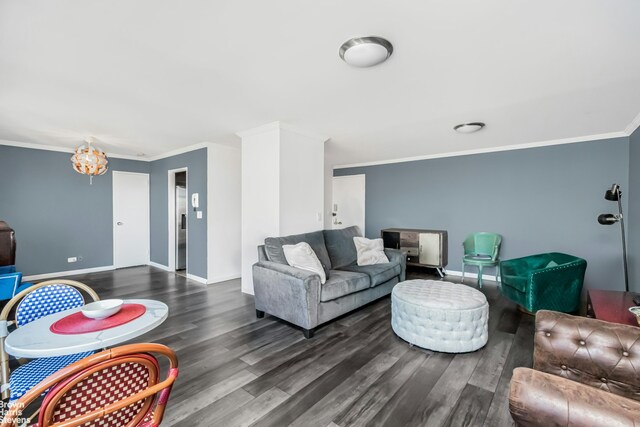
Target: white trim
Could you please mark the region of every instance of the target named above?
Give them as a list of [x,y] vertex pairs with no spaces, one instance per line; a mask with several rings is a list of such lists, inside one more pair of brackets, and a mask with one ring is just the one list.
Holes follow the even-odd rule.
[[186,274],[187,279],[189,279],[197,282],[203,284],[208,284],[208,283],[207,279],[191,274],[186,273],[188,274]]
[[327,136],[314,133],[286,123],[278,122],[281,129],[314,139],[320,140],[323,144],[331,138]]
[[152,267],[154,267],[160,269],[164,271],[171,272],[170,268],[167,266],[151,261],[149,261],[148,265]]
[[180,148],[163,153],[145,158],[149,162],[169,157],[171,157],[193,151],[208,147],[212,143],[208,142],[199,143]]
[[625,129],[625,133],[629,136],[635,132],[640,126],[640,114],[638,114],[633,120]]
[[108,271],[115,270],[115,268],[112,264],[111,266],[107,266],[88,268],[84,269],[72,270],[57,272],[34,275],[26,276],[23,277],[23,280],[28,281],[39,280],[44,279],[55,278],[63,276],[77,275],[98,272]]
[[238,272],[238,274],[233,274],[222,276],[215,277],[209,280],[208,280],[207,284],[213,284],[241,278],[241,276]]
[[[72,148],[59,146],[47,145],[33,143],[29,143],[13,141],[8,140],[0,139],[0,145],[10,146],[22,148],[41,150],[58,152],[62,152],[72,154],[75,150]],[[118,154],[107,153],[107,158],[113,158],[133,160],[144,161],[150,161],[145,158],[142,158],[137,156]]]
[[452,157],[488,153],[517,150],[540,147],[586,142],[630,136],[624,132],[616,132],[594,135],[537,142],[486,148],[443,153],[394,159],[341,165],[334,165],[333,169],[339,169],[399,163],[440,158]]
[[[151,246],[150,242],[151,226],[151,216],[150,183],[150,174],[148,173],[120,171],[113,171],[111,179],[112,179],[112,225],[113,247],[113,261],[115,266],[117,247],[118,249],[117,240],[117,234],[116,230],[117,226],[117,222],[115,216],[116,196],[114,182],[115,175],[140,175],[146,177],[147,213],[147,223],[148,227],[146,235],[146,246],[147,252],[145,261],[148,265],[150,261],[150,250]],[[120,267],[116,266],[115,268],[125,268],[130,266],[124,266]]]
[[188,268],[189,255],[188,251],[189,229],[189,225],[188,224],[190,208],[189,181],[188,167],[182,167],[180,168],[172,169],[167,171],[168,175],[168,185],[167,189],[168,193],[168,256],[168,265],[169,271],[176,272],[176,266],[175,260],[176,256],[176,228],[175,205],[176,201],[175,192],[175,174],[181,172],[186,172],[186,184],[187,222],[186,245],[186,262],[185,271],[188,276]]

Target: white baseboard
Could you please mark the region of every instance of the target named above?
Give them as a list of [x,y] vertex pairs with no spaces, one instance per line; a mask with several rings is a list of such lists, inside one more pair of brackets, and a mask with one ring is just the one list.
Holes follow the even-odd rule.
[[[461,277],[462,275],[462,271],[445,270],[446,272],[446,276],[456,276]],[[483,280],[486,280],[495,281],[496,275],[484,274],[482,276]],[[476,279],[478,278],[478,274],[477,273],[465,272],[465,278],[472,278]]]
[[171,271],[169,267],[155,262],[149,261],[148,265],[153,267],[158,268],[165,271]]
[[208,284],[208,283],[207,279],[191,274],[187,273],[186,278],[204,284]]
[[238,274],[233,274],[221,276],[218,276],[211,279],[206,283],[210,284],[213,284],[227,281],[241,278],[241,273],[236,273]]
[[116,268],[112,265],[110,266],[106,266],[89,268],[48,273],[35,275],[25,276],[24,275],[23,280],[27,281],[31,281],[44,279],[57,278],[65,276],[77,275],[98,272],[114,270]]

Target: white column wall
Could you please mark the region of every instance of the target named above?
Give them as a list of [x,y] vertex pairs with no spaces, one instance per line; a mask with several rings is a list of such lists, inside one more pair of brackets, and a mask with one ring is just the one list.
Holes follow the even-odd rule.
[[325,172],[324,167],[324,144],[326,138],[315,136],[277,122],[238,134],[242,139],[242,291],[253,295],[252,266],[257,260],[257,246],[264,243],[266,237],[301,233],[323,229],[324,189]]
[[323,229],[324,183],[324,141],[285,128],[281,130],[280,147],[280,235],[297,234]]
[[210,144],[207,151],[208,159],[208,225],[207,229],[208,255],[208,283],[215,283],[240,277],[241,273],[241,151],[240,146],[232,146],[220,144]]
[[280,193],[279,184],[280,176],[279,172],[280,164],[280,128],[274,126],[238,134],[242,139],[242,243],[242,292],[253,294],[252,266],[257,260],[257,246],[263,243],[265,238],[271,236],[278,236],[280,232]]

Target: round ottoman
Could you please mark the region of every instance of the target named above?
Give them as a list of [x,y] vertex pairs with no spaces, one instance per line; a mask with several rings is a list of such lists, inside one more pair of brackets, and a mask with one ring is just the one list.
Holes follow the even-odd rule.
[[488,303],[483,293],[468,286],[447,282],[428,280],[409,280],[394,286],[392,293],[392,328],[399,337],[414,345],[439,352],[458,353],[474,351],[484,346],[488,339]]

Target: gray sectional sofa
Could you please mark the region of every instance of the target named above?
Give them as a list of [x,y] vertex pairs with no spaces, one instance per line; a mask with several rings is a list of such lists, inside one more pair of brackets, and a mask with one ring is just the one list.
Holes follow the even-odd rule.
[[[265,239],[265,244],[258,247],[259,261],[253,265],[253,277],[256,313],[258,317],[263,317],[265,312],[301,327],[307,339],[313,336],[314,328],[322,324],[384,296],[390,294],[394,285],[405,279],[406,263],[406,255],[398,250],[384,249],[390,263],[365,266],[357,266],[357,254],[353,238],[360,235],[357,227],[350,227],[339,230],[324,230],[303,234]],[[306,241],[314,250],[327,274],[327,282],[322,285],[317,274],[289,266],[284,256],[282,246]]]

